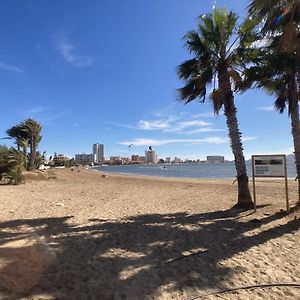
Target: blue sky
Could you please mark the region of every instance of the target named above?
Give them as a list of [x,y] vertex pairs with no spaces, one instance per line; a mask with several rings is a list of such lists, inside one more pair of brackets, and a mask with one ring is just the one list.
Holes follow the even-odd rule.
[[[5,137],[5,130],[28,117],[36,118],[43,126],[43,138],[38,149],[52,155],[54,151],[72,156],[76,153],[90,153],[94,142],[104,143],[106,156],[140,154],[151,145],[157,152],[159,157],[204,158],[208,155],[215,154],[225,155],[227,159],[232,159],[224,115],[212,116],[212,103],[183,105],[176,101],[176,89],[182,86],[176,75],[176,67],[190,56],[183,47],[182,38],[187,31],[195,28],[198,16],[211,11],[214,1],[186,0],[125,0],[89,0],[33,1],[14,0],[2,2],[0,14],[0,97],[1,101],[0,126],[1,135]],[[287,114],[280,115],[272,109],[274,99],[261,91],[251,91],[236,97],[240,127],[244,138],[245,156],[264,153],[292,153],[292,140],[290,134],[290,124]],[[224,1],[217,1],[218,6],[225,6],[236,11],[242,16],[249,1]],[[133,144],[130,151],[128,144]],[[6,139],[3,143],[10,144]]]

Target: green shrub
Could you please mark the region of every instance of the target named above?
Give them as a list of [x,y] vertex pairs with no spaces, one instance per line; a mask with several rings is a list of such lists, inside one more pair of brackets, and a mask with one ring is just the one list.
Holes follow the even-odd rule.
[[5,146],[0,146],[0,181],[5,180],[5,182],[9,183],[10,184],[18,184],[22,182],[22,175],[21,177],[22,169],[22,157],[21,155],[16,149],[12,148],[8,148]]

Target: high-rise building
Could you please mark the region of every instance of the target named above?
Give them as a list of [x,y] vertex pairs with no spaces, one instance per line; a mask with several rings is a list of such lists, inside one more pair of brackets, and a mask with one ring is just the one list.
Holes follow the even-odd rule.
[[156,151],[150,150],[147,151],[146,149],[145,154],[145,163],[148,164],[156,164],[158,160],[157,156],[155,152]]
[[93,162],[98,163],[102,163],[104,160],[104,145],[102,144],[97,143],[93,145],[93,153],[95,156],[95,161]]

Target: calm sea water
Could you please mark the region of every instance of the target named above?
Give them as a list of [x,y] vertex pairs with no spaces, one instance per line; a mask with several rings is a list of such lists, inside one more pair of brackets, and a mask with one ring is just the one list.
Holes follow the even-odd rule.
[[[234,163],[208,164],[197,164],[192,163],[188,164],[152,165],[136,165],[118,166],[114,166],[94,167],[93,170],[98,171],[105,172],[109,172],[123,174],[127,174],[149,176],[168,177],[191,178],[235,178],[235,168]],[[289,163],[287,167],[288,177],[296,177],[296,172],[294,164]],[[248,176],[252,176],[251,163],[247,163]]]

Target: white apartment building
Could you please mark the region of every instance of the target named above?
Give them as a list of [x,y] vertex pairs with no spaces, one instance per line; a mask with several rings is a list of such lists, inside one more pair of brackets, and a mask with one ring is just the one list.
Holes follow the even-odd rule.
[[93,154],[87,154],[84,153],[80,154],[75,154],[75,162],[81,164],[90,164],[94,163],[95,159],[95,155]]
[[104,145],[102,144],[97,143],[93,145],[93,153],[95,156],[95,161],[93,162],[98,163],[102,163],[104,160]]
[[216,155],[212,156],[207,156],[207,162],[210,163],[224,163],[225,160],[224,156]]
[[158,162],[158,158],[155,152],[156,151],[150,150],[147,151],[146,149],[145,154],[145,163],[148,164],[156,164]]

